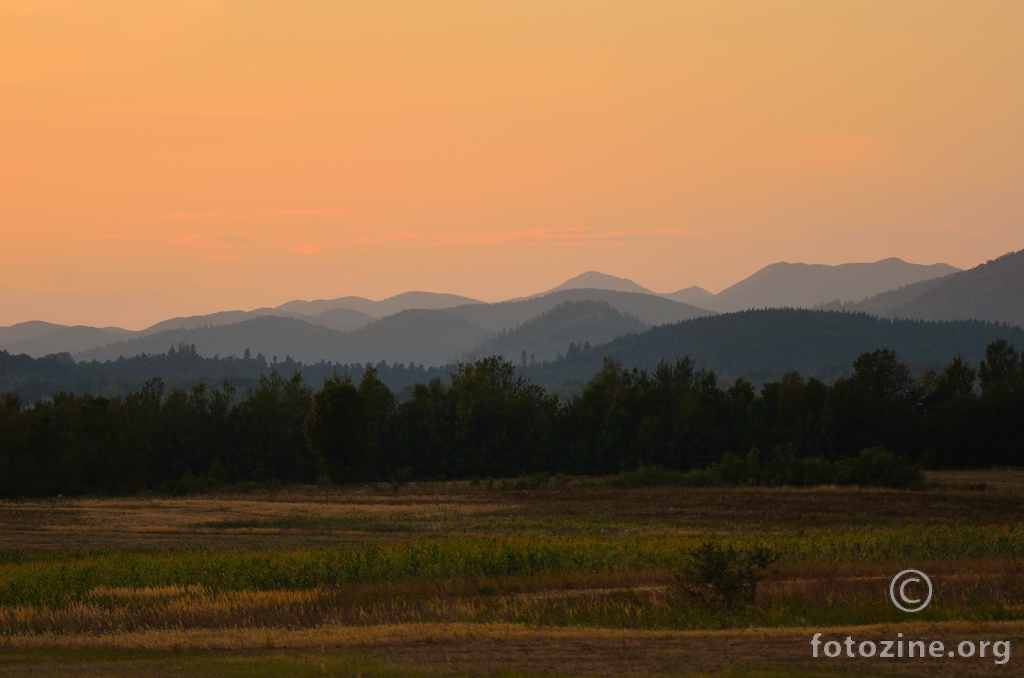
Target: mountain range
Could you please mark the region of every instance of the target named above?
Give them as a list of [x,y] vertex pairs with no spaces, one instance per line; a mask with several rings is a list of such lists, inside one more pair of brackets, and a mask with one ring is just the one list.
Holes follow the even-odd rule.
[[[518,357],[523,349],[539,360],[553,359],[572,342],[600,343],[619,335],[626,326],[632,331],[709,314],[710,312],[656,296],[608,290],[567,289],[536,298],[490,304],[474,303],[443,309],[407,309],[388,315],[350,331],[340,331],[320,324],[323,315],[351,309],[330,309],[320,316],[289,316],[263,315],[229,324],[207,324],[158,331],[77,352],[74,357],[81,360],[112,360],[122,356],[162,353],[179,344],[194,345],[201,355],[240,356],[246,351],[311,363],[326,360],[345,363],[390,362],[442,365],[480,353],[486,343],[501,336],[518,347],[512,353]],[[562,305],[581,302],[603,304],[610,311],[591,316],[590,320],[558,325],[546,339],[542,330],[557,321],[543,316]],[[633,320],[624,325],[622,315],[627,315]]]
[[975,319],[1024,326],[1024,251],[1018,251],[989,261],[972,269],[905,286],[873,296],[858,303],[848,304],[831,304],[822,308],[858,311],[886,317],[941,321],[947,320]]
[[0,328],[0,350],[33,356],[68,353],[78,360],[114,360],[122,356],[165,353],[170,346],[193,345],[202,356],[241,356],[246,352],[307,362],[363,363],[383,361],[437,366],[474,356],[499,353],[519,362],[523,353],[539,364],[566,354],[569,344],[597,346],[626,335],[644,335],[656,327],[757,308],[793,308],[852,311],[887,318],[912,318],[926,320],[980,320],[1024,326],[1024,251],[1012,253],[965,272],[944,264],[918,265],[891,258],[872,263],[833,266],[775,263],[715,295],[695,286],[660,295],[629,280],[590,271],[537,295],[490,304],[462,296],[412,291],[379,301],[350,296],[331,300],[292,301],[277,307],[168,319],[138,332],[117,328],[69,327],[36,321]]

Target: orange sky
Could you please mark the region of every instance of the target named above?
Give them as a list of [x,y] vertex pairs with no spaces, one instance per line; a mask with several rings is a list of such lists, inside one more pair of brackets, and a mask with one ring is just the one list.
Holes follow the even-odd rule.
[[353,294],[377,299],[410,289],[448,291],[491,301],[534,293],[586,270],[601,270],[665,292],[696,284],[716,291],[777,260],[835,264],[889,257],[969,267],[1024,245],[1024,2],[893,2],[558,1],[290,2],[0,0],[0,326],[31,319],[140,328],[166,317]]

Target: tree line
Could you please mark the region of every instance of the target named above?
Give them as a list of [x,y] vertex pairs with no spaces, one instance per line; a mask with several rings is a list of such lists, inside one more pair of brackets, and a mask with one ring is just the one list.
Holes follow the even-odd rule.
[[495,356],[457,365],[446,380],[436,377],[415,385],[401,402],[370,365],[365,367],[357,384],[348,376],[331,375],[316,391],[296,372],[288,378],[274,371],[243,392],[228,383],[169,389],[157,378],[123,398],[65,394],[27,404],[11,392],[0,396],[0,495],[11,497],[82,493],[126,493],[170,487],[186,478],[210,484],[253,482],[310,483],[318,480],[342,483],[405,479],[503,478],[546,473],[596,475],[654,466],[681,472],[749,456],[752,449],[765,466],[792,460],[836,461],[853,458],[865,448],[881,447],[929,468],[1024,464],[1024,357],[1005,339],[990,343],[980,364],[971,366],[958,355],[943,368],[915,377],[893,351],[881,349],[859,355],[850,375],[828,383],[792,372],[759,388],[742,379],[722,385],[713,371],[698,368],[689,358],[659,364],[654,370],[625,369],[610,359],[571,399],[560,399],[524,378],[510,362]]

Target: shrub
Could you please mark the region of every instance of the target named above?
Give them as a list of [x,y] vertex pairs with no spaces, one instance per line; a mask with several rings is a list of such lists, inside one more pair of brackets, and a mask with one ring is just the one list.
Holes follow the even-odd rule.
[[835,480],[835,466],[827,460],[819,457],[811,457],[802,460],[802,484],[809,486],[832,484]]
[[547,473],[540,472],[535,474],[521,476],[516,480],[515,485],[516,489],[525,490],[542,490],[547,486],[550,479]]
[[796,458],[793,445],[789,444],[786,448],[777,448],[768,467],[762,477],[764,484],[771,486],[799,486],[807,484],[827,484],[831,479],[808,482],[804,461]]
[[747,476],[747,467],[744,461],[736,454],[731,452],[726,452],[723,456],[721,460],[717,465],[717,469],[724,484],[734,486],[742,484],[746,484]]
[[921,487],[925,481],[920,466],[912,465],[905,456],[895,455],[882,447],[872,447],[860,451],[857,457],[838,461],[835,465],[835,475],[837,484],[852,484],[864,486],[902,488]]
[[184,496],[195,495],[204,493],[211,488],[212,484],[205,476],[196,476],[188,469],[179,479],[167,481],[160,486],[159,490],[167,494],[174,496]]
[[219,487],[227,485],[229,481],[227,471],[219,459],[215,459],[210,465],[206,475],[207,483],[210,487]]
[[745,459],[734,453],[730,452],[725,453],[721,461],[709,468],[717,471],[723,484],[733,486],[761,484],[762,478],[760,459],[760,450],[756,448],[751,448]]
[[570,485],[572,478],[567,474],[563,472],[558,472],[554,477],[552,482],[553,482],[554,487],[561,488],[567,487]]
[[414,478],[414,471],[413,467],[406,466],[398,469],[392,476],[390,480],[394,484],[398,486],[404,486],[409,484]]
[[716,487],[722,485],[722,480],[716,468],[702,469],[696,469],[686,472],[667,469],[657,466],[642,466],[621,473],[610,483],[615,487],[626,489],[648,487]]
[[768,569],[780,560],[780,555],[771,547],[759,545],[738,548],[733,545],[724,546],[718,538],[707,538],[692,550],[684,562],[682,569],[676,575],[677,587],[690,599],[703,606],[729,610],[753,604],[759,583],[767,576]]

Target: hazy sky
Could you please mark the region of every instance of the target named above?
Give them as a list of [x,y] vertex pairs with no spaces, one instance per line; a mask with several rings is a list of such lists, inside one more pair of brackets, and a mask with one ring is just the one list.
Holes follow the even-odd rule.
[[353,294],[378,299],[411,289],[453,292],[489,301],[534,293],[588,269],[623,276],[662,293],[697,284],[716,292],[776,260],[832,264],[889,257],[969,267],[1024,245],[1024,2],[856,1],[758,2],[527,1],[403,2],[0,0],[0,326],[31,319],[140,328],[166,317]]

